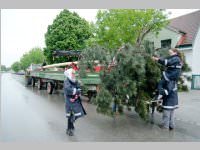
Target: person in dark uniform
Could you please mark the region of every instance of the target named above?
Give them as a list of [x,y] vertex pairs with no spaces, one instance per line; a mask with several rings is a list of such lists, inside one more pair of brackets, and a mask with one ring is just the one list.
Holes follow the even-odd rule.
[[178,106],[178,95],[177,82],[175,81],[170,81],[163,87],[167,89],[168,89],[168,95],[164,95],[163,97],[163,101],[162,105],[163,113],[162,124],[158,125],[163,129],[167,129],[172,130],[175,128],[174,117],[174,112],[176,108],[177,110]]
[[162,72],[162,79],[159,81],[158,86],[158,94],[156,98],[157,100],[161,99],[164,95],[168,95],[169,89],[162,88],[171,81],[175,81],[177,82],[179,77],[181,73],[182,64],[181,55],[179,51],[176,49],[174,48],[169,50],[169,54],[170,56],[168,58],[164,59],[157,57],[152,57],[152,59],[165,66],[166,66],[166,70]]
[[75,75],[75,71],[71,68],[66,70],[65,70],[64,74],[66,78],[64,81],[64,92],[65,104],[66,116],[68,119],[68,124],[66,132],[69,136],[73,136],[74,134],[74,124],[75,120],[86,115],[86,112],[82,104],[80,96],[81,92],[80,86],[76,80]]
[[174,121],[174,111],[177,107],[178,109],[178,95],[177,90],[178,92],[177,83],[178,79],[181,73],[181,69],[183,64],[181,59],[181,55],[179,51],[176,49],[170,49],[169,52],[170,56],[168,58],[164,59],[159,58],[157,57],[153,57],[153,60],[155,60],[159,63],[167,67],[166,71],[164,71],[162,75],[163,75],[162,78],[158,84],[158,91],[159,95],[154,99],[156,100],[163,99],[162,105],[163,113],[162,124],[158,125],[163,129],[166,129],[173,130],[175,126]]

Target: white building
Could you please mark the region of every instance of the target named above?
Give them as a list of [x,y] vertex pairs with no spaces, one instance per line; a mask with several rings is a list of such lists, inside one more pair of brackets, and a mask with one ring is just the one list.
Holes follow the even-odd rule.
[[200,27],[199,27],[196,37],[193,44],[194,45],[193,48],[192,63],[192,76],[193,80],[192,85],[192,89],[200,89]]
[[192,78],[192,84],[190,84],[192,89],[200,89],[200,11],[198,11],[185,15],[169,20],[170,24],[165,28],[159,32],[158,36],[148,34],[145,38],[145,39],[154,43],[154,47],[157,48],[174,48],[174,47],[178,49],[184,53],[186,58],[186,61],[192,70],[191,74]]

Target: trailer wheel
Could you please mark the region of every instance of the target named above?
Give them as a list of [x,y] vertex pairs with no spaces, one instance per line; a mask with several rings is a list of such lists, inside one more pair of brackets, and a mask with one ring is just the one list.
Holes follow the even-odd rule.
[[54,89],[57,90],[58,90],[58,82],[54,82]]
[[34,76],[31,80],[31,86],[34,87],[35,87],[35,80]]
[[47,85],[47,90],[48,94],[52,94],[53,93],[54,85],[52,82],[48,82]]
[[41,79],[38,79],[38,83],[37,81],[38,86],[37,84],[39,90],[43,89],[42,88],[42,83]]

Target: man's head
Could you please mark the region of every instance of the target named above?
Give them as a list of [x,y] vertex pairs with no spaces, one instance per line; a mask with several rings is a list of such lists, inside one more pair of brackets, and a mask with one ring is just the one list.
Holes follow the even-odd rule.
[[72,68],[68,69],[64,72],[64,74],[70,81],[75,82],[76,81],[75,72]]

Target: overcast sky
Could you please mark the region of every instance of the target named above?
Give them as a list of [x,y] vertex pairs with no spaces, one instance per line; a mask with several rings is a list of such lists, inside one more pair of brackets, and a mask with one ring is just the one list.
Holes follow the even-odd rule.
[[[55,19],[56,15],[58,15],[62,9],[1,9],[1,64],[6,66],[7,67],[11,66],[14,62],[19,61],[23,54],[26,52],[30,51],[32,48],[36,47],[45,48],[44,35],[47,31],[47,26],[53,23],[54,18]],[[70,9],[70,11],[76,11],[80,16],[84,18],[88,21],[95,21],[95,17],[98,10],[96,9]],[[166,11],[170,11],[173,13],[168,18],[172,18],[186,14],[198,10],[196,9],[169,9]]]

